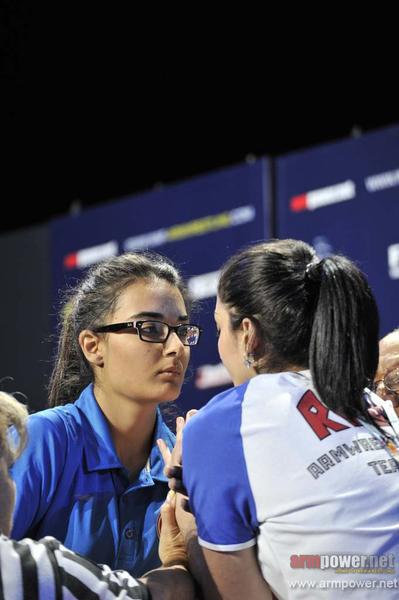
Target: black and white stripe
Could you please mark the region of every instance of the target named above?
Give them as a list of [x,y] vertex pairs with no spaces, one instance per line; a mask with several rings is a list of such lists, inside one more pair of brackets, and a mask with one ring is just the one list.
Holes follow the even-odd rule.
[[134,579],[131,575],[124,571],[113,571],[107,566],[99,565],[68,550],[54,538],[46,537],[38,542],[28,539],[17,542],[0,535],[0,600],[112,600],[121,599],[150,600],[149,592],[143,584]]

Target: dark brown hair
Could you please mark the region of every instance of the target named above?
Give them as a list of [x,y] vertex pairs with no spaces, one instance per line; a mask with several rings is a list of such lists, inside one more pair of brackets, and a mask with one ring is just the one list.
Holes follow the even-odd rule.
[[323,402],[334,411],[350,418],[360,416],[370,420],[363,402],[363,389],[374,376],[378,362],[378,312],[375,300],[365,277],[355,265],[345,257],[336,255],[318,260],[312,247],[301,241],[288,239],[271,241],[254,245],[233,256],[223,267],[218,292],[221,301],[231,309],[231,323],[233,328],[237,328],[245,316],[253,320],[263,345],[260,351],[259,363],[267,372],[284,370],[293,365],[310,369],[314,383]]

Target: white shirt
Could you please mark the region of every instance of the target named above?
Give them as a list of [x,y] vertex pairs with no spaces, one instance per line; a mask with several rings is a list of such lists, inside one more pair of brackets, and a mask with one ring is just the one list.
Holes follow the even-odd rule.
[[[197,521],[200,542],[203,546],[220,551],[235,551],[257,544],[258,559],[264,576],[278,598],[348,598],[348,590],[353,598],[376,598],[376,589],[383,598],[399,598],[399,587],[387,589],[380,587],[395,579],[399,558],[399,467],[373,432],[359,424],[355,425],[327,409],[317,397],[307,372],[258,375],[246,383],[217,396],[192,419],[184,430],[183,443],[184,479]],[[360,564],[364,572],[375,564],[381,573],[359,572]],[[351,572],[337,573],[335,568],[346,565]]]

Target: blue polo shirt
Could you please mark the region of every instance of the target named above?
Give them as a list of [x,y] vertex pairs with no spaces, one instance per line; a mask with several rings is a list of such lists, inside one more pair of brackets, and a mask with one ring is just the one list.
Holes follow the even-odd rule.
[[50,535],[60,540],[65,546],[99,563],[107,564],[114,569],[124,569],[137,576],[160,565],[156,527],[159,511],[168,491],[167,480],[163,473],[163,461],[156,444],[157,438],[162,438],[171,450],[176,439],[165,424],[158,409],[153,441],[148,463],[133,481],[129,481],[128,473],[117,456],[107,421],[93,394],[93,385],[88,385],[74,404],[68,404],[31,415],[28,420],[28,446],[13,467],[11,473],[17,489],[12,537],[18,539],[29,537],[37,539]]

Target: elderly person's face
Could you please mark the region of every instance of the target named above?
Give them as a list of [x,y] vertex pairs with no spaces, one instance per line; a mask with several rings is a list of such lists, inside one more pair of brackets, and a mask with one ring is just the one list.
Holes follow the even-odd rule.
[[377,371],[375,377],[374,384],[376,393],[382,398],[386,400],[391,400],[398,415],[399,415],[399,331],[387,335],[381,340],[379,345],[380,357]]

